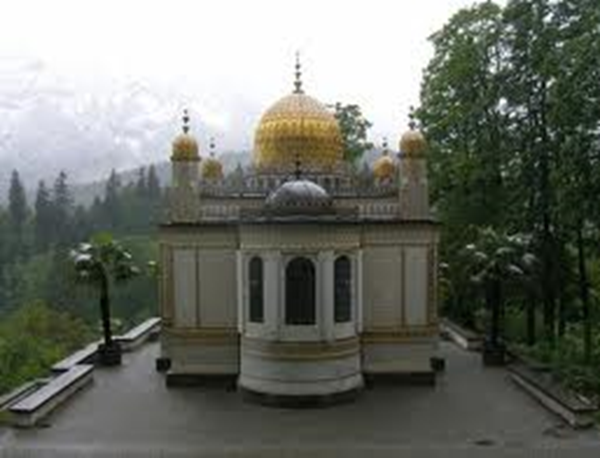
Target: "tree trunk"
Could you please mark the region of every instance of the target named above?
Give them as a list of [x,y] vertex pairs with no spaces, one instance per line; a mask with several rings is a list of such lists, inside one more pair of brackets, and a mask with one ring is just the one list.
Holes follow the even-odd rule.
[[565,292],[565,279],[564,264],[561,259],[559,267],[558,288],[559,293],[558,302],[558,323],[557,332],[559,339],[563,338],[566,331],[567,323],[567,300]]
[[535,345],[536,341],[536,305],[535,298],[533,294],[529,293],[528,295],[527,314],[526,318],[527,322],[527,345],[531,346]]
[[102,272],[100,279],[100,300],[101,318],[102,322],[105,345],[110,348],[112,342],[111,324],[110,315],[109,290],[108,278],[105,272]]
[[499,279],[494,279],[489,282],[488,289],[488,302],[491,309],[491,318],[490,341],[493,346],[497,346],[500,342],[501,320],[501,288]]
[[580,223],[577,230],[578,270],[579,268],[579,281],[580,299],[582,304],[583,320],[583,331],[584,359],[585,363],[590,363],[591,359],[591,345],[592,341],[591,330],[591,314],[587,273],[585,262],[585,250],[582,229],[582,223]]

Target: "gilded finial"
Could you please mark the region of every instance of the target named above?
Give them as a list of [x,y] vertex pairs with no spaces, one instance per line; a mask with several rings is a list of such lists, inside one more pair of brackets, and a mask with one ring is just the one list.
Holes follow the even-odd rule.
[[408,125],[410,129],[411,130],[415,130],[416,126],[416,119],[415,110],[414,106],[411,105],[409,108],[409,113],[408,118],[409,116],[409,121]]
[[295,74],[294,88],[295,87],[294,93],[298,94],[302,94],[303,93],[301,76],[302,76],[300,57],[300,54],[298,50],[296,53]]
[[183,123],[182,128],[183,133],[186,134],[189,132],[190,128],[190,118],[188,109],[184,109],[182,119]]

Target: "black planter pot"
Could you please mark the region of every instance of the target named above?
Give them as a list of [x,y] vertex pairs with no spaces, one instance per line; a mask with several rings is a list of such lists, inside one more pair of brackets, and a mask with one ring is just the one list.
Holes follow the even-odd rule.
[[120,344],[116,341],[112,341],[108,346],[104,343],[99,344],[98,349],[98,364],[105,366],[113,366],[120,365],[122,360],[122,352]]
[[506,363],[506,345],[502,342],[493,342],[489,340],[485,340],[483,345],[482,354],[483,364],[486,366],[504,366]]

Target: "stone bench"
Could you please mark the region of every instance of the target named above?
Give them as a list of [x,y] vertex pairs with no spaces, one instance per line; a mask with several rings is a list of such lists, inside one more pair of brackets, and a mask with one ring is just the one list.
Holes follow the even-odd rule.
[[17,402],[27,396],[47,383],[48,379],[34,379],[36,380],[29,381],[21,385],[9,392],[1,396],[0,397],[0,411],[4,411],[13,404]]
[[71,354],[53,365],[51,369],[52,373],[60,373],[65,372],[77,365],[86,364],[92,364],[95,360],[97,352],[98,346],[102,341],[100,340],[89,344],[85,347]]
[[146,320],[137,326],[128,331],[126,334],[116,337],[116,339],[120,344],[123,351],[131,351],[137,348],[150,339],[158,335],[160,328],[160,317],[154,317]]
[[546,372],[541,372],[535,371],[521,364],[515,364],[508,367],[513,381],[546,408],[563,419],[571,426],[575,428],[586,428],[594,425],[593,415],[597,408],[590,402],[574,393],[567,390],[551,379],[551,374]]
[[465,350],[474,351],[481,351],[483,344],[483,338],[482,336],[455,323],[447,319],[443,319],[440,323],[441,334],[455,343]]
[[10,413],[12,423],[17,426],[26,427],[32,427],[37,424],[53,410],[65,401],[77,391],[92,381],[93,377],[93,365],[76,365],[69,370],[49,380],[45,385],[11,405],[8,409]]

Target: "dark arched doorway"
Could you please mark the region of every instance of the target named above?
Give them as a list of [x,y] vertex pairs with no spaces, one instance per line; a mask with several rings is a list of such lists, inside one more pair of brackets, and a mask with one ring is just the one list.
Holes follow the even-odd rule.
[[261,258],[255,256],[251,260],[249,264],[249,322],[262,323],[264,319],[264,299],[263,276],[263,262]]
[[285,306],[285,323],[288,325],[314,325],[316,322],[316,305],[315,268],[313,262],[306,258],[295,258],[287,264],[285,279],[286,283]]
[[351,260],[346,256],[339,256],[334,263],[334,318],[336,323],[350,322],[352,318],[351,293]]

